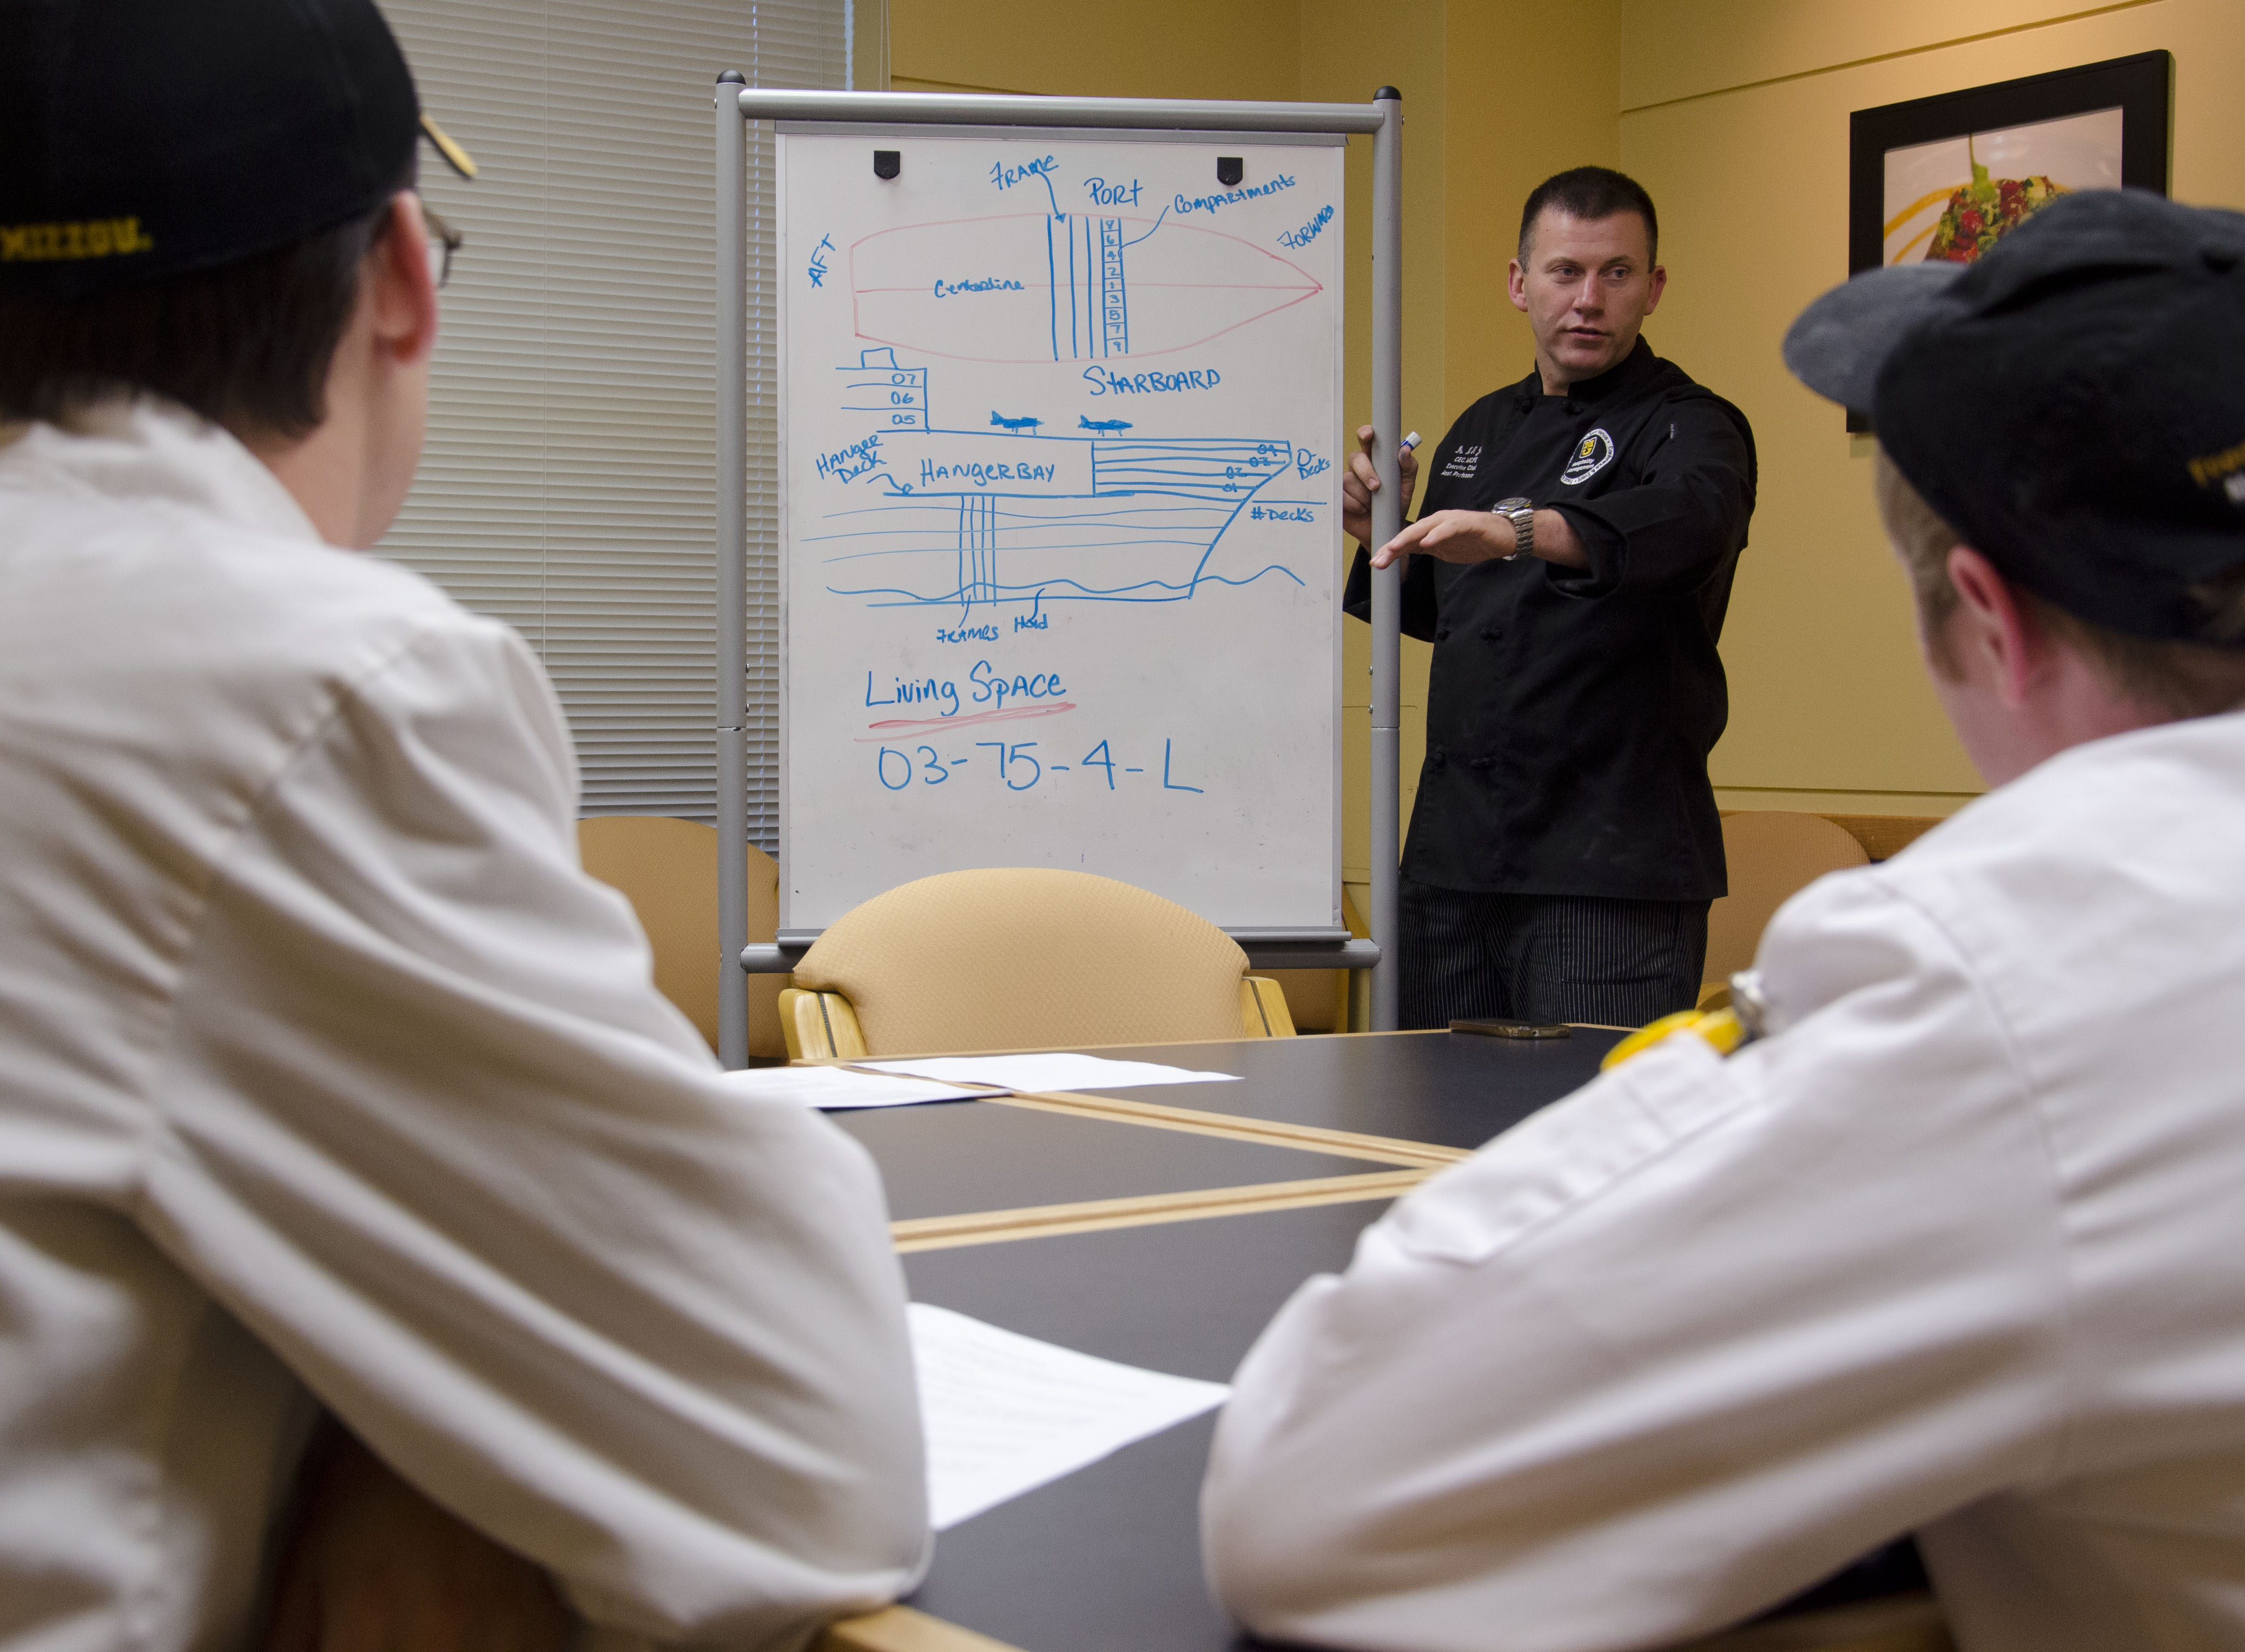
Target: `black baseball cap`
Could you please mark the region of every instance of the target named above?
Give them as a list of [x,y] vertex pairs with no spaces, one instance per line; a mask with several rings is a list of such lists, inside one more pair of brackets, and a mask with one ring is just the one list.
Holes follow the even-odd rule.
[[155,277],[220,265],[301,240],[370,211],[411,179],[417,137],[425,130],[454,168],[472,177],[473,163],[422,117],[410,69],[373,0],[0,0],[0,289],[56,300],[80,297]]
[[2213,637],[2189,588],[2245,563],[2245,213],[2186,206],[2140,190],[2094,190],[2065,196],[2045,206],[1971,265],[1924,263],[1868,271],[1819,298],[1794,322],[1783,344],[1787,365],[1814,391],[1869,414],[1891,461],[1940,516],[2010,579],[2061,609],[2112,629],[2149,638],[2245,646],[2245,640]]

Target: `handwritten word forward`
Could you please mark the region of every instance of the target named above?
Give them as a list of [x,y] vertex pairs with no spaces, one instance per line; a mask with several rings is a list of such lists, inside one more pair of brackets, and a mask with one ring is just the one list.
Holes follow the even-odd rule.
[[1306,224],[1298,230],[1282,232],[1277,238],[1279,243],[1290,248],[1299,248],[1309,245],[1333,219],[1334,208],[1329,205],[1325,206]]

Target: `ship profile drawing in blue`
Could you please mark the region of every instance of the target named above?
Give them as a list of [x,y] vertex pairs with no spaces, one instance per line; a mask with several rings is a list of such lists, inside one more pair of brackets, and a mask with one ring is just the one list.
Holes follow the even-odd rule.
[[1278,437],[1140,437],[1132,421],[1079,415],[1069,434],[1066,418],[1028,407],[946,427],[932,403],[931,369],[899,361],[894,346],[864,349],[857,363],[842,369],[840,410],[872,433],[837,451],[816,456],[822,509],[804,542],[831,593],[878,607],[1019,608],[1032,615],[1061,601],[1158,603],[1186,600],[1207,587],[1305,583],[1286,560],[1303,552],[1299,525],[1315,520],[1327,504],[1321,490],[1298,485],[1326,465]]

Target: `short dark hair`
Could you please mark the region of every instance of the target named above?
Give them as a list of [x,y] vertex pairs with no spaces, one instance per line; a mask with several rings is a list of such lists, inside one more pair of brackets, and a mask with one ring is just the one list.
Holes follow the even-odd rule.
[[1657,263],[1658,230],[1657,215],[1652,198],[1640,184],[1620,172],[1601,166],[1587,166],[1567,170],[1547,179],[1529,193],[1523,209],[1517,249],[1523,261],[1529,252],[1534,226],[1547,207],[1581,220],[1594,220],[1631,211],[1641,217],[1647,231],[1649,263]]
[[[2040,622],[2099,668],[2113,689],[2139,704],[2183,718],[2214,714],[2237,708],[2245,662],[2233,645],[2245,634],[2245,565],[2237,566],[2192,587],[2189,594],[2208,620],[2206,644],[2149,638],[2120,632],[2078,616],[2015,586],[2016,595]],[[1885,530],[1905,565],[1916,596],[1927,654],[1936,669],[1953,680],[1964,675],[1945,629],[1961,599],[1948,571],[1949,552],[1965,543],[1962,534],[1933,510],[1881,447],[1875,460],[1875,491]]]
[[0,420],[58,420],[92,402],[113,395],[153,392],[237,433],[295,438],[309,433],[326,418],[324,390],[336,349],[357,301],[361,265],[391,223],[390,195],[379,208],[281,247],[226,263],[74,300],[47,300],[0,292]]

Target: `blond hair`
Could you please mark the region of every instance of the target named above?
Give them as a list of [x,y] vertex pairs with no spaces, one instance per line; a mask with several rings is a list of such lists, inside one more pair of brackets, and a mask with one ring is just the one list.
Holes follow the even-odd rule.
[[[2196,643],[2149,639],[2113,630],[2057,607],[2014,584],[2014,591],[2043,628],[2089,660],[2125,699],[2180,719],[2231,710],[2245,699],[2245,650]],[[1964,542],[1962,536],[1925,501],[1881,449],[1875,456],[1875,487],[1882,521],[1910,579],[1929,657],[1936,669],[1953,680],[1962,675],[1948,638],[1947,623],[1960,600],[1949,572],[1949,553]],[[2205,634],[2217,643],[2245,639],[2245,562],[2189,589],[2188,594],[2206,615]]]

